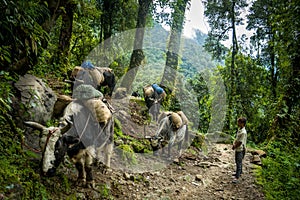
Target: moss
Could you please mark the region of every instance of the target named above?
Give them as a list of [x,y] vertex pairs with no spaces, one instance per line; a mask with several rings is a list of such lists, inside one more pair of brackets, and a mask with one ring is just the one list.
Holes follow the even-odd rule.
[[[9,98],[5,99],[1,99],[0,104],[0,126],[2,127],[0,131],[0,161],[1,159],[0,166],[0,194],[3,195],[4,199],[48,199],[49,195],[45,186],[40,182],[39,170],[39,160],[35,154],[29,151],[25,151],[22,149],[23,131],[16,126],[14,121],[9,114],[11,109],[9,102],[10,102]],[[3,96],[4,89],[0,83],[0,91],[4,98],[6,95]],[[6,88],[6,89],[9,94],[9,88]]]
[[202,149],[204,145],[205,137],[204,135],[200,133],[196,133],[196,134],[193,141],[191,145],[197,148]]
[[130,144],[132,147],[134,151],[134,152],[139,153],[148,153],[152,151],[151,145],[149,140],[143,139],[139,140],[133,139],[130,143]]
[[142,144],[136,141],[132,141],[130,144],[132,147],[134,152],[139,153],[143,153],[144,151],[145,146]]
[[116,118],[114,118],[114,135],[119,136],[117,137],[122,137],[125,135],[123,135],[121,122]]
[[142,98],[132,98],[131,97],[130,102],[133,102],[137,104],[142,107],[146,107],[146,104],[144,99]]
[[101,195],[102,199],[113,199],[113,196],[112,196],[110,187],[106,184],[104,184],[99,187],[99,192]]
[[197,155],[197,152],[193,149],[189,148],[187,151],[191,154],[193,155]]
[[137,164],[136,156],[135,155],[134,151],[131,146],[126,144],[123,144],[118,147],[123,150],[122,153],[122,160],[123,160],[130,164]]
[[48,194],[46,188],[40,182],[39,174],[37,174],[38,163],[33,163],[32,158],[25,154],[22,155],[12,154],[9,156],[3,154],[0,158],[1,159],[0,166],[0,175],[2,178],[0,182],[0,193],[4,194],[4,196],[10,199],[48,199]]

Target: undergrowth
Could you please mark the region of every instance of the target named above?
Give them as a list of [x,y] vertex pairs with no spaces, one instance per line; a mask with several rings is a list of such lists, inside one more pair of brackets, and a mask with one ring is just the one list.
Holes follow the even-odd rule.
[[1,125],[0,134],[0,161],[0,197],[6,199],[48,199],[48,197],[46,189],[40,182],[39,174],[37,174],[38,162],[34,162],[35,158],[34,155],[27,152],[22,149],[22,143],[23,135],[22,130],[17,127],[16,126],[10,113],[12,109],[11,106],[13,95],[11,82],[14,80],[8,73],[0,72],[1,83],[0,84],[0,127]]
[[300,193],[300,155],[299,148],[289,149],[284,148],[280,142],[274,142],[270,144],[266,150],[268,156],[262,160],[262,166],[257,172],[257,178],[258,184],[262,185],[265,193],[266,199],[276,199],[280,200],[283,199],[290,200],[295,199],[299,199]]

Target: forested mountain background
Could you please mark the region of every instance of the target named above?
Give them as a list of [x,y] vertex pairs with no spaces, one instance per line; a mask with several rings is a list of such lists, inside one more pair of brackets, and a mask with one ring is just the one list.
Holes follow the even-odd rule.
[[[300,134],[300,103],[300,0],[294,0],[226,0],[202,1],[210,30],[207,35],[197,29],[193,39],[183,37],[182,32],[185,20],[185,12],[190,6],[191,0],[158,1],[142,0],[20,0],[16,1],[0,0],[0,44],[0,92],[1,158],[0,169],[1,179],[0,194],[5,194],[12,183],[20,183],[24,188],[24,199],[41,198],[47,195],[47,191],[39,181],[39,176],[31,168],[27,153],[21,150],[23,131],[14,124],[12,99],[14,95],[13,83],[26,73],[35,75],[46,81],[50,78],[59,81],[69,78],[70,71],[87,59],[94,61],[91,52],[97,50],[102,64],[112,68],[116,74],[119,85],[141,93],[143,85],[157,82],[184,92],[190,90],[197,102],[189,102],[189,96],[184,97],[184,101],[196,105],[198,109],[192,116],[197,123],[192,129],[201,133],[208,133],[212,124],[234,137],[236,132],[236,119],[241,116],[246,116],[249,146],[260,148],[268,152],[268,157],[263,162],[262,168],[257,172],[258,183],[263,185],[267,199],[297,199],[299,195],[300,179],[300,156],[299,152]],[[237,33],[237,27],[245,24],[254,34],[250,37]],[[123,36],[128,31],[132,32],[125,45],[114,38]],[[178,102],[171,100],[166,108],[170,110],[178,108]],[[244,18],[241,14],[248,8],[249,12]],[[223,42],[230,40],[230,47],[226,47]],[[166,31],[162,25],[169,26],[170,31]],[[70,90],[66,88],[62,93],[69,94]],[[226,104],[225,110],[220,105]],[[221,122],[218,117],[225,117]]]

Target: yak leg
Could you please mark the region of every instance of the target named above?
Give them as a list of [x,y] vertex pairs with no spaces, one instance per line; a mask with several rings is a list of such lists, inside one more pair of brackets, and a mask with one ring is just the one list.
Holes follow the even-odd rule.
[[111,144],[106,144],[105,147],[105,164],[109,169],[110,167],[110,163],[113,150],[113,143],[109,143]]
[[75,166],[78,172],[78,175],[77,184],[81,186],[85,185],[85,177],[84,170],[84,166],[83,162],[77,162],[76,161]]
[[181,140],[178,144],[179,157],[182,153],[182,147],[183,141]]
[[177,139],[179,142],[178,141],[178,145],[179,157],[182,153],[183,145],[186,144],[187,146],[187,126],[185,125],[181,127],[177,132]]
[[95,188],[95,183],[93,178],[92,167],[90,164],[89,166],[85,166],[86,176],[86,186],[90,188]]
[[176,133],[172,131],[171,130],[170,136],[170,140],[168,146],[168,156],[170,159],[171,155],[171,149],[175,142],[176,137]]
[[155,110],[154,108],[155,112],[155,121],[157,122],[158,121],[158,117],[160,113],[160,103],[156,103],[155,106]]
[[92,168],[93,160],[93,156],[89,155],[87,155],[85,159],[85,164],[86,180],[86,186],[88,187],[95,188],[95,185],[93,177]]

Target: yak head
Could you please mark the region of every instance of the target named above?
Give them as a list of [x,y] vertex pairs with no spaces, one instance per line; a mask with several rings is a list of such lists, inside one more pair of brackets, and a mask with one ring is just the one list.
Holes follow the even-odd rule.
[[56,170],[59,165],[63,160],[66,153],[68,149],[69,144],[71,143],[73,144],[79,141],[67,136],[67,135],[63,135],[70,129],[70,125],[69,125],[62,127],[46,127],[36,122],[27,121],[25,124],[30,127],[38,130],[41,131],[39,144],[42,151],[42,156],[41,165],[42,175],[49,176],[54,176],[56,172]]

